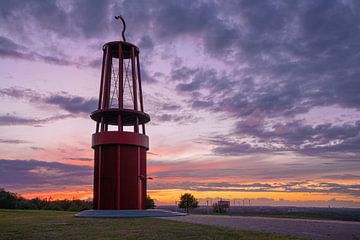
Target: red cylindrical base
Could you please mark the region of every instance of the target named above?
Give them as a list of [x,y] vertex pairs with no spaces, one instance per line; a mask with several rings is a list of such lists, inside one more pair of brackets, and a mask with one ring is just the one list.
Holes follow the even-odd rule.
[[[146,193],[146,156],[148,137],[145,135],[127,132],[102,132],[93,134],[93,147],[95,151],[94,187],[94,209],[145,209]],[[122,143],[126,139],[131,145]]]

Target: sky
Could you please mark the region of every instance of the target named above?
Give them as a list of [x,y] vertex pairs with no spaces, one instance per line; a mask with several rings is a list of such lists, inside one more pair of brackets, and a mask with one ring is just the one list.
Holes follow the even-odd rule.
[[181,193],[192,192],[203,205],[206,200],[227,199],[242,205],[244,199],[250,199],[252,205],[285,205],[310,206],[360,207],[360,2],[350,0],[278,1],[274,0],[180,1],[155,0],[93,1],[77,0],[27,1],[1,0],[0,8],[0,187],[28,198],[36,197],[58,199],[86,199],[92,197],[93,153],[91,146],[91,135],[95,130],[95,124],[88,115],[97,108],[101,69],[102,47],[105,42],[120,40],[122,25],[113,18],[121,14],[127,22],[126,39],[139,47],[143,86],[144,108],[151,118],[146,130],[150,138],[150,149],[148,153],[148,175],[154,178],[148,184],[148,193],[159,204],[175,204]]

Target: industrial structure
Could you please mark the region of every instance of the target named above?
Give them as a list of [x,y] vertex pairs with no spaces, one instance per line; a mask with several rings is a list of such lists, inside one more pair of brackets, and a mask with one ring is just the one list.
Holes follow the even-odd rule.
[[126,28],[125,22],[121,16],[116,17],[123,22],[123,28],[122,35],[123,41],[108,42],[103,47],[103,54],[101,78],[98,107],[96,111],[92,112],[91,117],[96,123],[96,131],[92,136],[92,147],[95,151],[94,158],[95,162],[94,167],[94,184],[93,207],[96,210],[112,209],[116,210],[139,209],[145,209],[147,172],[146,174],[146,153],[149,148],[149,139],[145,132],[145,124],[150,121],[149,115],[144,112],[138,47],[126,41],[124,33]]

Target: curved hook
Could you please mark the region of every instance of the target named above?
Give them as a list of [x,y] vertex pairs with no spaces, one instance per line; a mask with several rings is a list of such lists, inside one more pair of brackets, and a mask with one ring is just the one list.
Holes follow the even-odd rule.
[[126,26],[125,21],[121,15],[117,16],[115,16],[115,19],[119,20],[117,19],[120,19],[121,20],[123,24],[122,37],[124,42],[126,42],[125,34]]

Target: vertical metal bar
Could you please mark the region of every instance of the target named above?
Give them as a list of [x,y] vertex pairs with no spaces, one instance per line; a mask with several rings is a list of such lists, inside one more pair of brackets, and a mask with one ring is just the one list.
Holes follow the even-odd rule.
[[[118,72],[119,80],[118,84],[119,89],[118,106],[119,109],[123,109],[123,91],[124,93],[123,84],[123,55],[122,44],[120,41],[119,46],[119,63]],[[123,131],[122,117],[120,113],[118,116],[118,131]]]
[[141,165],[140,152],[140,148],[141,147],[137,146],[137,167],[138,185],[138,209],[142,209],[142,181],[143,181],[142,177],[146,177],[147,176],[142,176],[141,171]]
[[133,90],[134,104],[134,110],[138,110],[137,91],[137,83],[136,78],[137,78],[135,66],[135,47],[132,46],[131,50],[131,57],[132,75]]
[[[136,52],[137,68],[138,83],[139,87],[139,92],[140,108],[142,112],[144,112],[143,101],[142,89],[141,76],[140,65],[139,56],[139,52]],[[146,134],[145,128],[145,124],[142,124],[142,134]]]
[[142,134],[146,135],[144,134],[146,134],[145,128],[145,124],[142,124]]
[[108,70],[109,60],[108,62],[109,54],[109,46],[106,46],[105,51],[105,58],[104,73],[103,84],[102,105],[102,109],[105,109],[106,107],[106,102],[108,97],[107,94],[108,76]]
[[[136,111],[138,110],[138,106],[137,95],[138,97],[137,88],[137,82],[136,80],[137,78],[135,66],[135,48],[136,47],[132,46],[131,51],[131,56],[132,74],[133,91],[134,103],[134,110]],[[137,115],[135,118],[134,128],[134,132],[137,133],[139,132],[139,123]]]
[[135,133],[139,133],[139,120],[137,115],[135,118],[134,131]]
[[107,92],[107,108],[110,108],[111,89],[112,72],[112,58],[111,54],[109,54],[109,58],[108,71],[108,75],[107,79],[108,83]]
[[96,209],[100,209],[101,205],[100,206],[101,200],[101,181],[102,183],[101,179],[102,175],[101,177],[102,163],[102,147],[103,146],[99,145],[99,152],[98,169],[98,180],[97,178],[98,184],[98,191],[97,195],[98,199],[97,198],[98,208]]
[[145,156],[140,155],[145,158],[144,159],[143,163],[145,165],[143,166],[144,170],[144,176],[146,177],[144,182],[143,183],[143,191],[145,191],[141,194],[143,194],[143,202],[144,200],[145,202],[141,203],[144,205],[141,205],[145,208],[147,206],[145,206],[147,196],[147,179],[148,181],[147,174],[147,170],[146,166],[147,168],[146,155],[146,151],[144,155]]
[[99,131],[99,126],[100,124],[97,120],[96,125],[96,133],[100,132]]
[[98,181],[98,175],[97,177],[98,169],[98,159],[96,155],[97,150],[95,146],[94,153],[94,175],[93,177],[94,181],[93,188],[93,207],[95,210],[98,209],[98,201],[97,203],[98,197],[98,185],[97,187]]
[[103,85],[104,79],[103,81],[104,77],[104,68],[105,68],[104,64],[105,64],[106,53],[103,49],[103,55],[102,66],[101,77],[100,90],[99,95],[98,110],[101,108],[102,104],[103,89],[104,89]]
[[139,59],[139,55],[138,51],[136,55],[137,63],[137,70],[138,78],[139,92],[140,108],[142,112],[144,111],[143,104],[143,97],[142,92],[141,77],[140,66]]
[[104,122],[104,118],[105,117],[101,116],[101,129],[100,127],[102,133],[103,132],[105,131],[105,127],[104,124],[105,126]]
[[119,46],[119,67],[118,71],[119,81],[119,92],[118,107],[121,109],[123,109],[123,75],[123,57],[122,44],[120,41]]
[[117,145],[117,174],[116,178],[117,184],[116,183],[117,189],[117,196],[116,200],[117,199],[116,203],[117,209],[120,209],[121,205],[120,207],[120,196],[121,198],[120,191],[120,162],[121,160],[120,145]]
[[121,131],[119,132],[123,131],[122,118],[121,113],[118,113],[117,119],[118,121],[117,120],[118,127],[118,131]]

